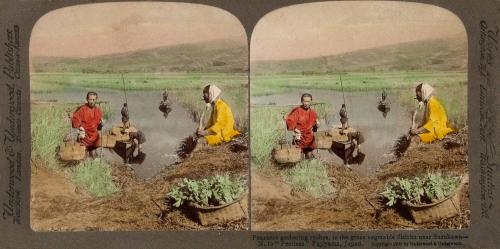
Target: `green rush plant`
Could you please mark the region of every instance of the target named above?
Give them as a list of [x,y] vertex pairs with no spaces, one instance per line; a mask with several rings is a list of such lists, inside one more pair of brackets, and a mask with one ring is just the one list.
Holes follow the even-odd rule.
[[336,189],[332,186],[328,178],[328,167],[317,160],[304,160],[291,169],[286,170],[283,174],[285,181],[290,184],[292,188],[310,193],[314,197],[316,198],[329,195],[335,193]]
[[110,195],[118,191],[118,188],[113,181],[112,172],[111,166],[104,160],[99,158],[93,159],[86,159],[78,164],[76,167],[71,170],[73,180],[77,185],[82,187],[94,197],[105,197]]

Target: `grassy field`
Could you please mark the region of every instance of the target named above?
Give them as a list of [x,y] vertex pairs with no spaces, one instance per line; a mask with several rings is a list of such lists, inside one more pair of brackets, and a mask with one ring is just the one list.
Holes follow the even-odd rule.
[[206,83],[215,83],[222,89],[226,88],[247,86],[247,78],[246,74],[199,73],[167,73],[169,74],[135,73],[123,74],[123,82],[121,74],[77,73],[31,73],[31,92],[39,93],[40,92],[52,92],[63,91],[68,88],[105,89],[123,90],[124,84],[127,90],[163,90],[166,88],[173,90],[200,89],[200,87]]
[[294,74],[258,75],[251,75],[251,95],[256,96],[269,95],[286,92],[292,88],[307,89],[315,89],[341,91],[343,86],[344,91],[365,91],[387,89],[413,89],[417,82],[423,82],[428,83],[434,86],[448,86],[465,85],[467,82],[467,73],[462,71],[457,71],[453,72],[398,72],[364,73],[342,73],[342,84],[341,86],[339,74],[306,75]]

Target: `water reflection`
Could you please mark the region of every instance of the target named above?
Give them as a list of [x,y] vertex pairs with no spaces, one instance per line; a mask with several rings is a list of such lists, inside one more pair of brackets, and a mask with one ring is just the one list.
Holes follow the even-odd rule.
[[146,157],[146,153],[139,151],[135,153],[137,146],[135,143],[127,142],[118,142],[114,148],[113,147],[113,151],[121,158],[122,158],[124,163],[133,164],[141,164],[145,161]]
[[366,158],[366,154],[363,153],[359,150],[357,150],[353,147],[352,147],[345,149],[345,150],[333,147],[330,151],[336,155],[343,160],[344,164],[362,164]]
[[169,114],[172,110],[171,105],[169,103],[165,103],[163,100],[160,104],[159,109],[163,114],[164,118],[167,119]]
[[383,117],[386,118],[388,113],[390,110],[390,104],[385,102],[381,101],[377,107],[377,109],[381,112],[382,112]]

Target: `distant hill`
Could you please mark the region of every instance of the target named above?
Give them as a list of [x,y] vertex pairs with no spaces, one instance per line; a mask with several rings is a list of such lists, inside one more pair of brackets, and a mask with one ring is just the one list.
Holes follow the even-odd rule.
[[334,73],[340,71],[362,72],[379,71],[439,71],[466,70],[467,66],[467,42],[461,37],[454,38],[429,40],[411,42],[374,48],[327,56],[293,60],[269,61],[258,61],[252,62],[251,67],[252,74],[265,74],[288,73],[313,74]]
[[191,44],[183,44],[136,51],[85,58],[40,57],[32,57],[32,69],[36,72],[69,72],[102,73],[132,72],[139,73],[146,72],[150,73],[171,72],[216,72],[220,73],[241,72],[248,72],[248,52],[246,43],[229,40],[215,40],[206,42]]

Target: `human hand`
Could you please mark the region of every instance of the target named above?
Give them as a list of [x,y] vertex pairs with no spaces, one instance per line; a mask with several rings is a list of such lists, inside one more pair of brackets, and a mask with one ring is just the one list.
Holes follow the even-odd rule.
[[199,130],[198,132],[197,130],[197,135],[201,137],[204,136],[208,135],[208,131],[206,130]]
[[295,140],[300,140],[301,138],[301,134],[300,130],[296,129],[294,129],[294,135],[293,135]]
[[83,127],[79,127],[78,132],[78,138],[82,139],[85,138],[86,135],[85,130]]
[[418,129],[414,128],[415,129],[410,129],[410,133],[409,131],[410,135],[417,135],[418,133]]
[[101,120],[99,124],[98,125],[98,130],[102,130],[102,129],[104,126],[104,120]]

